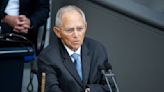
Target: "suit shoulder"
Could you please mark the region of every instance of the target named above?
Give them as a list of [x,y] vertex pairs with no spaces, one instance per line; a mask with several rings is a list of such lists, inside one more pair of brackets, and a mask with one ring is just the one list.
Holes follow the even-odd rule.
[[39,55],[39,56],[44,55],[44,56],[47,55],[51,55],[55,52],[56,52],[55,48],[56,50],[56,46],[52,45],[48,45],[47,47],[43,49]]
[[98,47],[96,48],[100,47],[103,47],[104,49],[104,45],[100,42],[91,38],[87,38],[89,37],[85,38],[84,43],[85,44],[89,47],[93,47],[91,48],[96,47],[94,48]]

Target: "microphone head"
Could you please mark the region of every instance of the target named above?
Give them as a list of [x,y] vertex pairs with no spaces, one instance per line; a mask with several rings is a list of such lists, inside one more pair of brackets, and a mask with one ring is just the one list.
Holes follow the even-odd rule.
[[98,65],[98,70],[101,70],[99,71],[104,70],[105,70],[105,67],[102,65]]
[[109,62],[105,62],[107,63],[104,63],[104,65],[107,70],[111,69],[112,71],[112,66]]

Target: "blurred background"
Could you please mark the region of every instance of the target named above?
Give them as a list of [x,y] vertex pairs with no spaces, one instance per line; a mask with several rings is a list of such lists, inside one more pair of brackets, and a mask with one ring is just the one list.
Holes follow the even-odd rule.
[[[107,50],[109,57],[110,62],[113,67],[113,72],[115,73],[120,92],[164,92],[164,60],[164,5],[164,0],[52,0],[51,5],[51,12],[50,30],[50,42],[48,41],[46,42],[51,44],[54,40],[54,36],[51,30],[52,26],[54,26],[55,16],[57,10],[62,6],[68,4],[74,4],[80,7],[86,13],[86,17],[88,22],[88,29],[87,36],[91,37],[103,43]],[[30,64],[25,63],[24,73],[23,77],[22,92],[26,92],[27,83],[29,82],[29,74]],[[35,92],[37,89],[37,80],[35,75],[33,80]]]

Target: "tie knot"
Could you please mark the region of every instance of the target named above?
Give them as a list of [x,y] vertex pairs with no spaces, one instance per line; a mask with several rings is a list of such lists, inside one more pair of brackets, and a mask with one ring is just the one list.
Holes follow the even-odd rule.
[[76,60],[79,60],[79,54],[75,53],[74,52],[71,56]]

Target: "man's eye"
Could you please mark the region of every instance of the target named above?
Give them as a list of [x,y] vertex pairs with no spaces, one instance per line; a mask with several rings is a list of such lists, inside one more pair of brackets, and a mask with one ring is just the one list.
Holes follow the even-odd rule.
[[80,27],[76,29],[78,30],[76,31],[83,31],[85,29],[81,27]]
[[65,31],[70,33],[74,31],[74,28],[68,28],[70,29],[66,29]]

